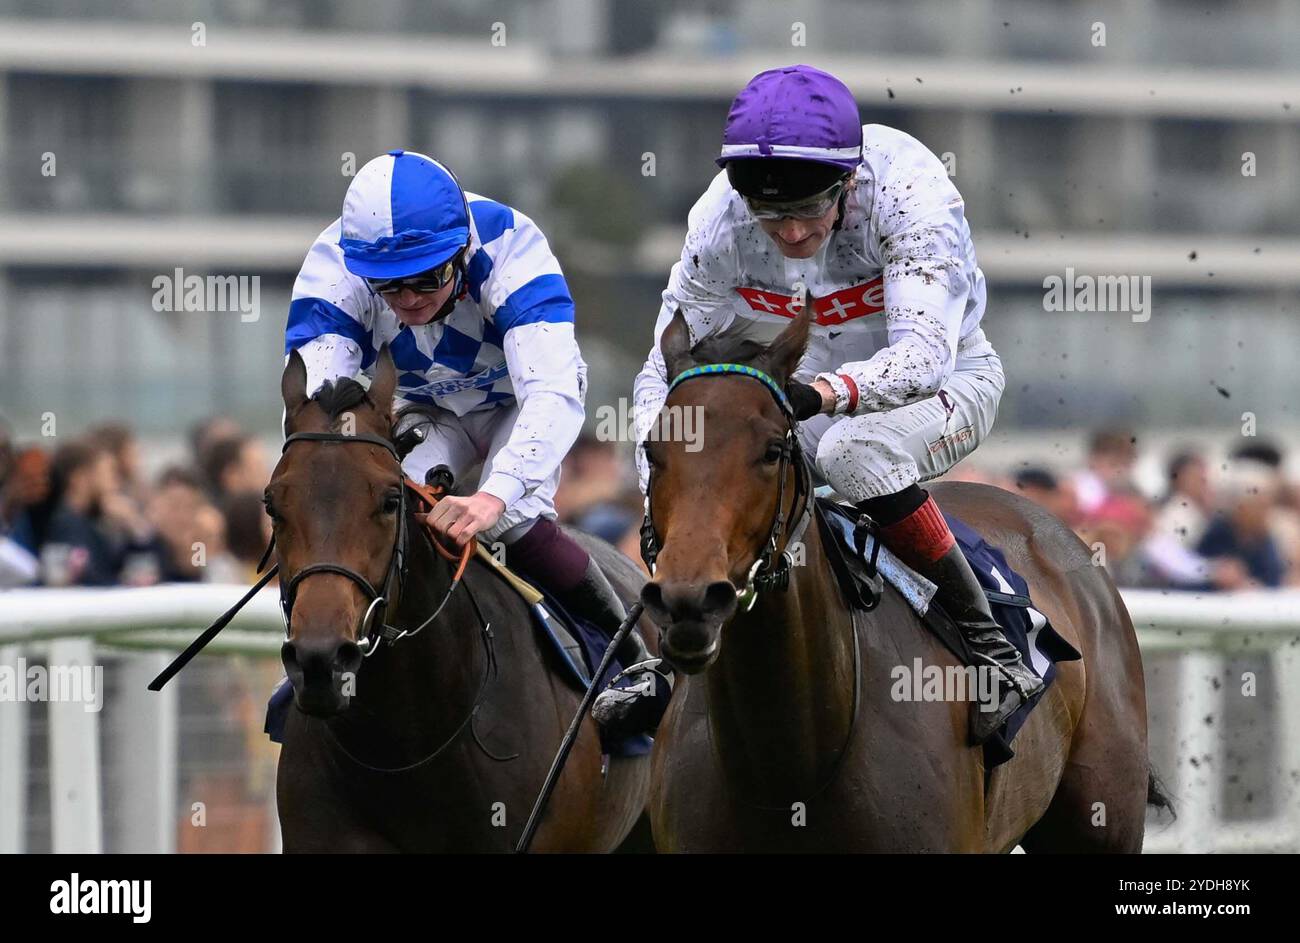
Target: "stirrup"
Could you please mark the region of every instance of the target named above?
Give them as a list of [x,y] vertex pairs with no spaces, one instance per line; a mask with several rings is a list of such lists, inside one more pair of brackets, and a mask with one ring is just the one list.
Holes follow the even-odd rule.
[[[652,658],[634,664],[616,674],[592,704],[591,714],[594,720],[607,732],[619,737],[652,732],[657,726],[660,712],[655,710],[655,696],[657,692],[656,675],[671,686],[671,681],[658,667],[662,659]],[[614,684],[628,676],[642,675],[644,679],[633,688],[614,688]]]
[[[1010,690],[1004,693],[994,711],[986,712],[982,711],[977,703],[971,710],[968,727],[972,741],[977,744],[982,744],[1000,730],[1015,713],[1023,707],[1026,701],[1014,686]],[[1010,709],[1003,710],[1004,705],[1012,698],[1017,699]]]
[[612,677],[605,687],[605,691],[611,690],[616,683],[631,675],[646,673],[652,673],[665,681],[672,688],[672,675],[658,669],[663,663],[664,659],[660,657],[653,657],[633,664],[625,668]]

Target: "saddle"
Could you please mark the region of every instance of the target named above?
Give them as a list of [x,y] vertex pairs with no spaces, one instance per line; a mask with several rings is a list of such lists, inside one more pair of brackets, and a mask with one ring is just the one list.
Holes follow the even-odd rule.
[[885,560],[881,559],[883,544],[877,539],[867,518],[854,508],[827,497],[818,497],[817,502],[817,518],[822,530],[823,543],[841,591],[850,607],[869,612],[878,606],[884,594],[886,579],[881,567],[890,572],[890,581],[908,600],[934,634],[964,665],[974,664],[969,648],[957,626],[938,605],[928,605],[933,589],[926,580],[908,569],[885,551]]
[[[535,625],[544,644],[558,656],[562,675],[574,690],[583,691],[587,689],[608,645],[608,638],[599,628],[567,611],[561,602],[544,587],[536,586],[496,558],[479,542],[476,553],[479,559],[510,586],[528,606],[534,618]],[[643,734],[617,738],[608,737],[601,727],[602,752],[615,757],[631,757],[649,754],[653,744],[652,738]],[[600,678],[600,686],[605,686],[618,676],[624,666],[614,657],[607,672]],[[656,686],[656,696],[662,700],[664,709],[672,690],[661,679]],[[631,683],[633,679],[627,678],[615,682],[615,687]]]
[[[964,637],[954,620],[939,605],[930,603],[935,586],[903,564],[878,541],[865,517],[854,508],[825,497],[818,497],[815,510],[824,547],[841,592],[850,607],[863,612],[876,608],[886,591],[886,583],[902,595],[932,633],[964,666],[976,665]],[[957,517],[943,512],[954,538],[971,565],[989,601],[992,614],[1008,638],[1020,651],[1025,662],[1045,681],[1043,690],[1009,717],[1001,730],[984,743],[986,771],[1014,757],[1011,741],[1057,675],[1056,663],[1081,659],[1081,654],[1054,630],[1046,616],[1033,607],[1026,581],[1007,564],[1004,554]]]
[[490,553],[482,543],[477,543],[476,556],[512,588],[530,608],[545,636],[549,638],[568,673],[584,687],[590,683],[591,669],[586,666],[583,646],[575,634],[575,627],[566,613],[560,618],[551,609],[558,606],[553,602],[548,603],[547,595]]

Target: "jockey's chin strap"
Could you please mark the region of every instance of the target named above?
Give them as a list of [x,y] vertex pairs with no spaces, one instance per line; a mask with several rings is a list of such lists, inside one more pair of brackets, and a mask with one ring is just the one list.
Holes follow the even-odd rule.
[[[748,574],[746,584],[738,593],[739,606],[744,612],[752,608],[759,592],[775,589],[783,591],[788,589],[794,559],[790,549],[799,543],[811,520],[813,507],[811,473],[804,459],[797,433],[797,423],[791,406],[781,385],[767,373],[745,364],[724,363],[698,366],[683,371],[669,384],[668,395],[683,382],[703,376],[730,375],[747,376],[762,383],[772,395],[788,425],[778,471],[778,490],[776,507],[767,538]],[[652,575],[659,550],[658,541],[652,519],[649,497],[653,485],[648,481],[646,511],[641,530],[641,555]],[[795,488],[789,518],[783,513],[788,470],[792,465],[795,472]],[[782,534],[787,535],[782,546]]]
[[429,324],[434,324],[448,317],[454,310],[458,302],[462,301],[469,293],[469,284],[466,267],[460,259],[455,264],[455,285],[451,293],[443,304],[430,320]]
[[[428,472],[429,485],[421,485],[403,475],[399,510],[392,550],[384,578],[377,588],[365,576],[346,566],[331,562],[307,564],[281,585],[280,607],[284,619],[286,638],[290,636],[292,607],[301,583],[310,576],[321,573],[341,575],[353,582],[367,598],[368,604],[357,627],[355,636],[364,656],[369,657],[384,643],[393,644],[405,637],[416,635],[436,619],[459,586],[469,561],[475,552],[475,541],[471,540],[458,552],[445,548],[429,525],[425,525],[430,541],[441,556],[456,563],[451,581],[440,602],[426,619],[413,629],[401,629],[388,623],[389,599],[399,598],[406,581],[409,537],[407,530],[408,491],[428,511],[451,489],[451,475],[446,466],[438,466]],[[150,683],[149,690],[159,690],[214,638],[233,618],[281,569],[278,563],[265,572],[247,593],[208,628]],[[401,465],[403,446],[408,452],[423,436],[423,431],[417,427],[406,433],[398,444],[380,436],[362,433],[302,432],[289,435],[283,444],[282,452],[295,442],[306,441],[373,445],[385,449]],[[275,545],[273,534],[257,568],[259,573],[266,566]]]

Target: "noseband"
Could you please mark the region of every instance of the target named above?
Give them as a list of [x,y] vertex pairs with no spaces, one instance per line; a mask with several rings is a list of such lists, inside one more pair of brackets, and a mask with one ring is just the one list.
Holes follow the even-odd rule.
[[[771,589],[787,590],[794,560],[789,548],[801,538],[811,518],[812,504],[811,473],[803,457],[797,434],[797,423],[791,406],[780,384],[765,372],[744,364],[722,363],[698,366],[683,371],[669,384],[668,395],[683,382],[700,377],[727,375],[745,376],[758,381],[771,393],[786,422],[787,428],[778,473],[778,500],[767,538],[748,574],[746,586],[738,592],[741,609],[751,609],[759,592]],[[650,505],[652,482],[648,480],[645,518],[641,530],[641,555],[653,576],[659,548]],[[795,470],[795,493],[789,518],[783,514],[787,472],[792,464]],[[783,549],[778,549],[782,533],[789,533]]]

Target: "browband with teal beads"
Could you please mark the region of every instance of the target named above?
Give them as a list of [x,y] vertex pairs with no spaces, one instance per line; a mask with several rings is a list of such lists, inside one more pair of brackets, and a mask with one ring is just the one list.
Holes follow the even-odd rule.
[[757,380],[765,385],[775,398],[782,411],[788,415],[793,415],[793,410],[780,384],[768,374],[748,365],[732,363],[719,363],[692,367],[682,372],[673,380],[668,389],[669,393],[684,381],[701,376],[729,374],[747,376]]

